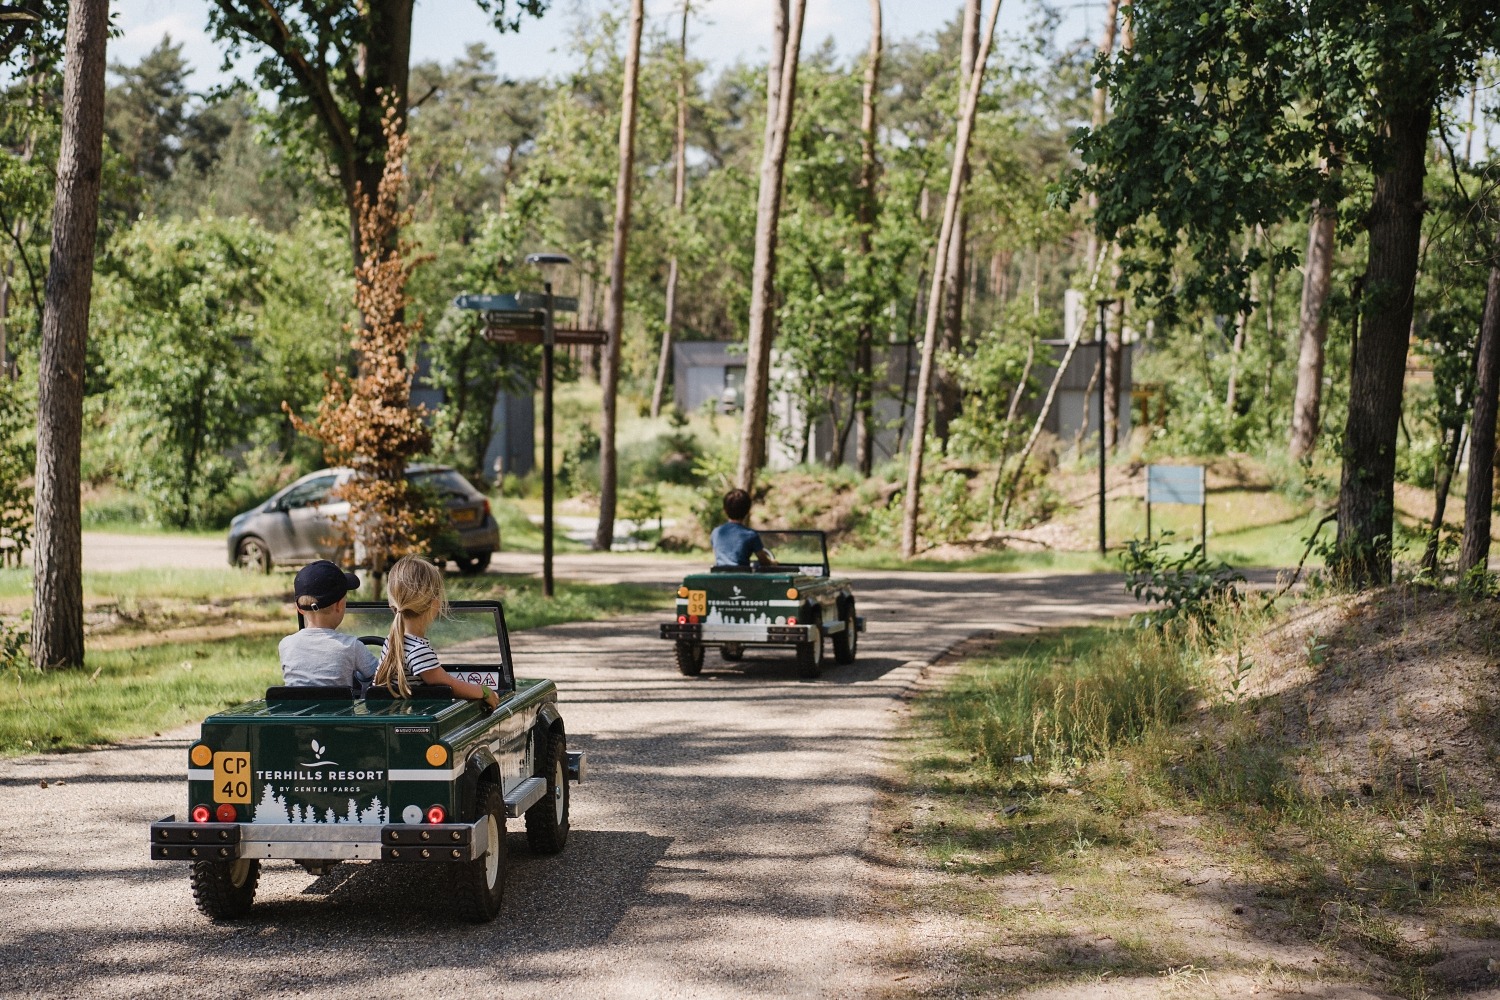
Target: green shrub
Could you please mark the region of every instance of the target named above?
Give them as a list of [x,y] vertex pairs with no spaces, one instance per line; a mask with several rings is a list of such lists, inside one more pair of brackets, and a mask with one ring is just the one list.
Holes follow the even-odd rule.
[[1219,610],[1225,603],[1237,603],[1240,598],[1238,584],[1245,582],[1244,576],[1224,562],[1208,560],[1201,542],[1185,554],[1174,557],[1166,550],[1172,533],[1163,531],[1156,539],[1131,539],[1121,559],[1127,576],[1126,589],[1139,600],[1163,606],[1134,617],[1137,624],[1160,628],[1174,622],[1193,623],[1211,628],[1215,624]]

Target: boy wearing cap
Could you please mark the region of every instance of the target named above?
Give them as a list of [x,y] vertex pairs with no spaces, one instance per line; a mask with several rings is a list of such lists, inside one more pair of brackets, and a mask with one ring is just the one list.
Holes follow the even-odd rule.
[[319,560],[306,566],[296,574],[294,586],[297,607],[305,622],[305,627],[280,641],[279,650],[285,684],[289,686],[334,686],[363,687],[373,677],[378,665],[375,656],[357,637],[336,631],[345,616],[348,592],[360,587],[360,579],[327,560]]

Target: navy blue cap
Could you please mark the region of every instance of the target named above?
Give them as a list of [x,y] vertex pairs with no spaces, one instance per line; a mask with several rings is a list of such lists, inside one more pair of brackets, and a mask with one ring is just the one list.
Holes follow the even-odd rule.
[[[295,577],[294,590],[299,609],[316,611],[332,606],[345,596],[350,591],[360,588],[360,580],[352,573],[346,572],[329,560],[318,560],[302,568]],[[311,598],[313,602],[310,607],[302,598]]]

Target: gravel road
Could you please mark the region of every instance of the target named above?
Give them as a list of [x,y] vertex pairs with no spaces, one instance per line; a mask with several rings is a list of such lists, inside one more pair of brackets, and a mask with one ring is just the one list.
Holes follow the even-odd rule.
[[[679,676],[668,645],[654,637],[658,614],[533,630],[514,637],[519,674],[556,678],[572,747],[589,752],[590,781],[574,788],[572,837],[560,857],[530,855],[519,822],[512,824],[507,898],[500,920],[481,927],[458,922],[415,869],[347,864],[316,880],[288,862],[267,863],[252,918],[237,924],[214,925],[193,909],[185,864],[147,861],[146,825],[184,807],[184,751],[196,728],[102,751],[0,761],[0,897],[10,915],[0,926],[0,995],[46,997],[277,996],[734,998],[851,996],[868,988],[881,933],[860,917],[869,871],[862,856],[878,777],[901,750],[894,728],[898,698],[925,664],[973,633],[1020,630],[1129,611],[1119,577],[857,573],[856,594],[869,623],[856,665],[830,667],[818,682],[799,681],[790,657],[751,653],[732,669],[711,654],[701,678]],[[578,576],[622,576],[676,583],[682,563],[635,557],[569,557]]]

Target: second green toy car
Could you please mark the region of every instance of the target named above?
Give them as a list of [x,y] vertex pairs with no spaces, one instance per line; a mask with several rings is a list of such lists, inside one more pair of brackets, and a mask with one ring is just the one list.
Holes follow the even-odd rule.
[[864,630],[864,619],[858,616],[850,582],[830,577],[826,536],[822,531],[760,531],[763,546],[775,559],[774,564],[713,567],[709,572],[690,574],[678,590],[675,621],[661,625],[660,637],[674,642],[678,669],[688,677],[701,673],[706,647],[717,647],[725,661],[740,661],[747,647],[761,646],[794,648],[803,677],[816,678],[822,671],[826,644],[831,643],[834,660],[842,665],[856,661],[859,633]]

